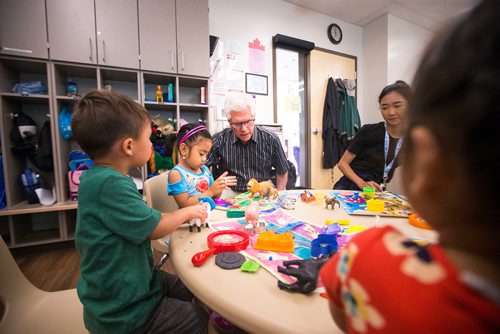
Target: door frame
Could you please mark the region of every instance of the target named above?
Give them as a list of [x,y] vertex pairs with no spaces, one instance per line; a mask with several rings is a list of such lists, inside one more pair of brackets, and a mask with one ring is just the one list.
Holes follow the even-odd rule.
[[[358,86],[357,73],[357,69],[358,61],[357,56],[352,55],[319,47],[315,47],[312,51],[316,51],[323,52],[350,59],[354,60],[354,79],[356,80],[355,95],[355,101],[358,106],[358,95],[357,90]],[[312,111],[311,98],[310,93],[312,88],[311,87],[312,80],[311,73],[311,60],[310,53],[307,57],[307,69],[306,67],[307,83],[307,124],[310,126],[312,123],[311,109]],[[307,149],[308,165],[307,172],[307,184],[310,189],[312,182],[312,150]],[[311,140],[313,128],[309,128],[306,133],[306,137],[308,148],[312,146]],[[330,173],[334,173],[333,169],[338,168],[336,164]],[[322,133],[322,129],[320,129],[320,133]],[[324,75],[328,75],[327,73]]]

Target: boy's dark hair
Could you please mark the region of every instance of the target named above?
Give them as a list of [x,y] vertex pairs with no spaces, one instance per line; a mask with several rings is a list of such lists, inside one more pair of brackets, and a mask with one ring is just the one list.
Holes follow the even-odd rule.
[[146,124],[150,124],[151,118],[147,110],[141,106],[129,97],[118,93],[114,91],[104,90],[96,90],[88,93],[79,101],[72,116],[71,126],[74,138],[84,151],[93,159],[101,157],[107,154],[111,148],[118,140],[130,137],[135,139],[139,137],[141,131]]
[[[468,189],[481,191],[481,195],[464,196],[465,206],[476,210],[480,207],[484,208],[482,215],[486,212],[497,216],[500,162],[500,55],[500,6],[497,0],[488,0],[481,3],[447,31],[430,44],[416,73],[414,84],[414,100],[408,116],[409,128],[421,125],[429,129],[435,137],[444,163],[452,167],[456,175],[463,178],[463,183]],[[411,141],[408,141],[408,150],[412,150]]]
[[[197,132],[185,139],[184,143],[186,143],[190,148],[193,143],[195,143],[200,136],[204,138],[212,140],[213,139],[210,133],[207,128],[206,128],[199,131]],[[203,124],[200,124],[189,123],[182,126],[177,133],[176,138],[176,147],[179,148],[179,143],[186,134],[191,130]]]
[[383,97],[392,92],[396,92],[402,96],[406,99],[408,103],[410,103],[412,98],[412,92],[411,88],[405,81],[401,80],[397,80],[395,83],[385,86],[381,92],[379,96],[378,101],[380,103]]

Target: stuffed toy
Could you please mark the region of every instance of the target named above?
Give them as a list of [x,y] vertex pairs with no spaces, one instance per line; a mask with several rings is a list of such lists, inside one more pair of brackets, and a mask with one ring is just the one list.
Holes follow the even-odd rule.
[[153,134],[157,136],[157,137],[164,138],[170,134],[174,133],[174,127],[171,121],[170,122],[161,118],[159,117],[161,116],[157,116],[153,118],[152,122],[152,126]]

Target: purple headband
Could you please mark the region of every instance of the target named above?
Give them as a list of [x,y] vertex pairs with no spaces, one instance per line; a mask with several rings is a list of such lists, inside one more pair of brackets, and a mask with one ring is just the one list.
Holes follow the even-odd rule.
[[188,131],[182,138],[179,142],[179,146],[183,143],[194,134],[207,129],[204,125],[199,125]]

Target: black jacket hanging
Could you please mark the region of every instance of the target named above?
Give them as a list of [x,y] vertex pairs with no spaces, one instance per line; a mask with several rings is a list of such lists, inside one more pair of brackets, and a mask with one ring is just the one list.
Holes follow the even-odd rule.
[[340,108],[341,102],[340,97],[340,93],[333,79],[329,77],[325,98],[323,117],[323,135],[322,133],[324,154],[323,159],[323,168],[328,169],[333,168],[338,162],[345,151],[345,147],[339,137],[339,132]]

